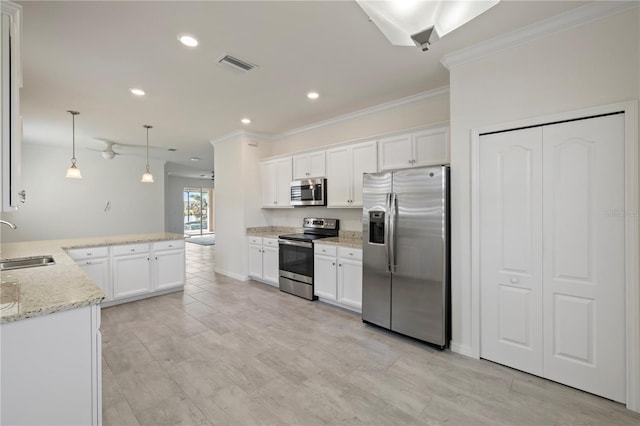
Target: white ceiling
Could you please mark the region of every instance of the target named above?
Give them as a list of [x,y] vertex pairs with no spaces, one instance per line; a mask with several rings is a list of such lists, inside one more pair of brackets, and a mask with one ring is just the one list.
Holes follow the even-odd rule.
[[[354,111],[448,85],[448,72],[440,63],[441,56],[571,9],[586,2],[504,1],[475,20],[444,37],[425,53],[414,47],[393,47],[354,1],[201,1],[85,2],[23,1],[23,75],[22,104],[25,143],[71,147],[71,118],[68,109],[81,111],[76,120],[76,141],[79,148],[103,149],[102,139],[134,145],[145,145],[145,124],[151,124],[150,143],[157,148],[150,155],[182,165],[181,174],[195,166],[194,177],[213,169],[213,152],[209,141],[241,128],[260,133],[277,134]],[[225,52],[259,66],[243,76],[216,62]],[[201,40],[198,48],[186,48],[177,41],[177,33],[193,33]],[[116,146],[114,150],[143,156],[145,150]],[[127,89],[141,87],[148,95],[136,98]],[[320,98],[312,102],[305,97],[309,90],[319,91]],[[242,126],[240,118],[250,117],[253,124]],[[203,159],[195,164],[190,158],[194,156]],[[90,150],[85,155],[101,155]]]

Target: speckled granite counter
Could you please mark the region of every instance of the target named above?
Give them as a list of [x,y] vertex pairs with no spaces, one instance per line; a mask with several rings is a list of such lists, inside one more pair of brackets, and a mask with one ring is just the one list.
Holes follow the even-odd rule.
[[86,275],[64,251],[66,249],[92,247],[182,239],[184,235],[168,233],[154,233],[152,234],[137,234],[103,237],[36,241],[2,244],[0,250],[0,257],[4,259],[45,255],[52,255],[57,263],[49,266],[1,271],[0,306],[0,323],[5,323],[99,303],[105,298],[104,294]]
[[[362,248],[362,232],[358,231],[344,231],[340,230],[338,238],[324,238],[316,242],[324,244],[341,246],[351,248]],[[246,229],[246,235],[268,238],[276,238],[280,235],[304,232],[302,228],[286,227],[265,226],[263,227],[254,227]]]
[[246,235],[267,238],[276,238],[281,235],[286,234],[300,233],[304,230],[300,227],[292,227],[270,226],[264,226],[262,227],[250,227],[246,228]]

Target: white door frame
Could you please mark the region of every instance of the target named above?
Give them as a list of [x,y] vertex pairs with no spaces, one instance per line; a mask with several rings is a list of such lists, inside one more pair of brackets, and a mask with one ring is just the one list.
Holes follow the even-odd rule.
[[638,101],[625,102],[543,116],[471,129],[471,321],[471,355],[480,359],[480,248],[479,209],[480,205],[479,158],[480,134],[544,124],[622,111],[625,113],[625,211],[612,213],[623,215],[625,220],[625,286],[626,308],[626,368],[627,408],[640,413],[640,282],[639,278],[640,250],[639,222],[640,216],[639,206],[638,141]]

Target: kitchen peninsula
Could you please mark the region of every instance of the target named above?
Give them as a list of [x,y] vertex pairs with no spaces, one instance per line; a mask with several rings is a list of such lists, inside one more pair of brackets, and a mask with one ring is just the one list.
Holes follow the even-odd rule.
[[[1,273],[2,282],[0,291],[1,387],[1,424],[101,424],[101,364],[100,303],[106,298],[112,298],[113,304],[180,290],[184,284],[184,241],[182,235],[165,233],[116,236],[12,243],[0,246],[3,260],[46,255],[51,255],[56,263],[46,266],[6,270]],[[141,277],[148,277],[144,290],[132,290],[122,274],[141,267],[135,261],[143,258],[145,262]],[[100,265],[105,279],[100,283],[95,283],[85,265]],[[162,266],[163,255],[167,255],[171,266],[181,278],[164,279],[168,268]],[[125,259],[132,259],[134,268],[128,268]],[[105,255],[99,259],[82,260],[95,255]],[[110,294],[124,294],[119,300]],[[136,276],[134,282],[139,282],[140,276]]]

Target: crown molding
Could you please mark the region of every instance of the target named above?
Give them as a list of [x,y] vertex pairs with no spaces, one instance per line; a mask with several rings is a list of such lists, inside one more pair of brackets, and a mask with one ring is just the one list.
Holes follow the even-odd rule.
[[214,146],[219,143],[226,141],[239,136],[243,136],[247,137],[256,138],[263,140],[269,141],[273,140],[273,136],[268,134],[247,131],[243,129],[241,129],[228,133],[218,138],[208,141]]
[[317,122],[309,125],[283,132],[274,136],[275,139],[279,139],[334,124],[347,120],[363,116],[372,114],[390,109],[403,105],[420,101],[426,99],[443,95],[449,93],[449,86],[443,87],[427,91],[392,101],[342,115],[329,119]]
[[443,56],[441,62],[447,69],[485,57],[505,49],[510,48],[557,33],[615,14],[637,7],[640,3],[636,1],[597,1],[574,9],[505,34]]

